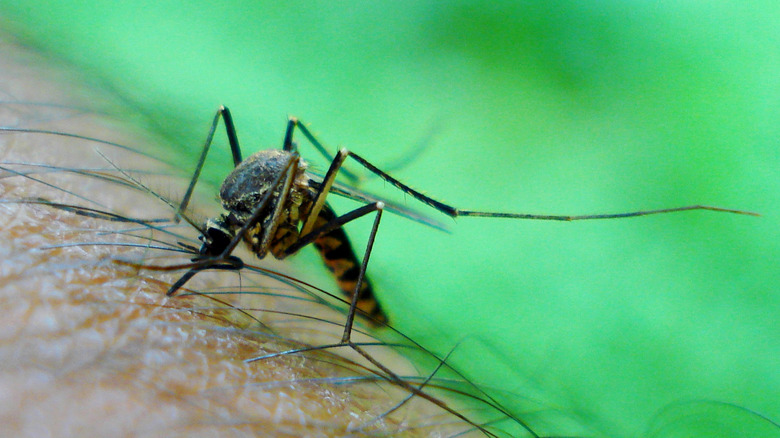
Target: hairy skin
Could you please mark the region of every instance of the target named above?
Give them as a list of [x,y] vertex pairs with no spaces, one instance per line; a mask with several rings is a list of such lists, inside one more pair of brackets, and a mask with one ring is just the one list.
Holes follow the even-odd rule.
[[[187,262],[191,255],[151,249],[145,245],[176,246],[182,234],[195,246],[197,231],[187,224],[130,222],[126,219],[172,219],[172,208],[135,184],[132,174],[118,169],[144,170],[143,183],[181,194],[187,179],[171,177],[171,169],[157,160],[104,144],[43,133],[0,131],[0,300],[4,322],[0,326],[0,436],[356,436],[401,433],[405,436],[449,435],[471,427],[418,397],[383,416],[408,395],[408,391],[386,382],[329,381],[324,379],[357,376],[374,377],[360,357],[345,348],[281,355],[254,361],[246,360],[303,346],[300,341],[316,345],[337,340],[343,315],[309,299],[283,300],[298,291],[257,274],[215,273],[198,275],[189,286],[202,289],[226,284],[263,287],[268,280],[282,296],[248,301],[246,297],[164,296],[168,287],[183,271],[139,270],[139,265],[168,265]],[[0,126],[82,134],[126,145],[154,145],[154,139],[118,125],[111,118],[81,111],[73,96],[63,93],[61,84],[74,79],[43,77],[41,59],[1,42],[2,102],[0,106]],[[390,349],[370,350],[374,357],[405,372],[415,372]],[[291,312],[293,316],[250,310],[255,308]],[[176,237],[156,228],[162,224],[172,227]],[[73,205],[90,207],[96,210],[74,210]],[[85,174],[66,170],[87,169]],[[100,105],[90,98],[89,107]],[[308,319],[314,314],[325,321]]]

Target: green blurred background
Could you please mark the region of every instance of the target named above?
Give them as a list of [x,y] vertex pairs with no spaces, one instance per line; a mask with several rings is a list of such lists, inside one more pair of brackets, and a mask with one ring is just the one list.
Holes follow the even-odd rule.
[[[461,340],[454,361],[479,383],[512,391],[570,414],[596,433],[620,437],[643,436],[661,408],[681,400],[726,401],[780,419],[780,223],[780,3],[775,1],[731,2],[583,2],[407,1],[385,2],[146,1],[122,2],[36,0],[0,3],[3,27],[43,50],[53,52],[109,84],[130,103],[148,114],[180,147],[170,152],[193,161],[218,104],[231,107],[245,151],[280,146],[287,114],[301,117],[329,146],[347,146],[381,166],[409,153],[422,141],[430,146],[395,176],[461,208],[538,213],[586,214],[627,211],[703,203],[762,212],[763,218],[696,212],[626,220],[562,223],[463,218],[451,223],[453,234],[445,234],[395,216],[385,216],[368,271],[396,327],[443,353]],[[214,156],[207,178],[217,184],[231,167],[225,150]],[[755,437],[755,418],[730,411],[736,429]],[[371,222],[366,220],[348,227],[356,242],[363,242]],[[703,431],[678,422],[676,429],[652,436],[673,436],[689,426],[694,437]],[[365,187],[392,196],[391,188],[375,182]],[[330,282],[319,268],[309,268],[312,278]],[[317,261],[310,251],[298,264]]]

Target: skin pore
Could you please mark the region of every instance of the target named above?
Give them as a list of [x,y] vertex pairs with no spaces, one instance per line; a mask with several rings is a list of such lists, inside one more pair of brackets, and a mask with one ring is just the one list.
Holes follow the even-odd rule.
[[[347,348],[279,354],[286,351],[337,342],[344,316],[323,302],[322,293],[250,267],[239,272],[201,273],[187,285],[192,290],[213,292],[209,295],[187,294],[166,298],[165,291],[183,272],[141,268],[187,264],[199,232],[185,221],[172,222],[174,206],[166,203],[166,195],[184,192],[188,179],[162,160],[162,140],[111,114],[115,104],[93,91],[75,86],[75,76],[46,70],[42,58],[2,41],[0,101],[0,216],[2,264],[0,286],[4,322],[0,327],[0,429],[5,436],[369,436],[401,433],[405,436],[447,436],[466,431],[484,436],[453,414],[458,405],[447,401],[445,409],[379,377],[376,367]],[[437,364],[421,371],[388,346],[364,347],[375,359],[420,387]],[[244,251],[238,255],[250,265],[258,262]],[[356,341],[374,341],[372,336],[357,334]],[[240,287],[244,294],[221,295]]]

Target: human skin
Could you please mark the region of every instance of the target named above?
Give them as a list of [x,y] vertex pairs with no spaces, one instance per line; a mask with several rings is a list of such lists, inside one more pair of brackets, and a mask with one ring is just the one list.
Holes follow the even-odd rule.
[[[346,347],[274,356],[277,352],[337,341],[343,316],[292,286],[250,271],[202,274],[187,284],[194,290],[210,290],[222,286],[276,292],[264,298],[215,295],[211,297],[188,294],[166,298],[165,292],[183,270],[162,271],[144,268],[187,263],[191,256],[179,242],[197,246],[197,230],[185,222],[173,223],[173,207],[163,202],[168,193],[183,193],[188,179],[157,157],[164,155],[163,141],[110,114],[115,104],[94,90],[75,86],[73,75],[43,73],[47,64],[41,59],[4,42],[0,69],[3,73],[0,145],[0,225],[2,229],[0,291],[4,320],[0,328],[0,429],[3,436],[356,436],[404,432],[404,436],[447,434],[470,429],[448,404],[442,413],[437,399],[416,397],[396,410],[390,409],[408,396],[409,389],[376,377],[376,368]],[[416,371],[389,347],[369,350],[373,358],[405,375]],[[90,138],[65,136],[56,133],[76,133]],[[355,375],[364,379],[350,384]],[[133,151],[116,145],[132,145]],[[438,425],[427,424],[438,417]]]

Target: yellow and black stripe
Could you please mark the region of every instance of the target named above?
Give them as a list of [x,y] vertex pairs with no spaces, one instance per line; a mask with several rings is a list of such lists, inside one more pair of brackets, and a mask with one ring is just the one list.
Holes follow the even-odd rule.
[[[361,264],[356,256],[347,236],[342,228],[337,228],[318,237],[313,243],[320,254],[326,266],[335,276],[338,286],[346,296],[351,298],[357,284]],[[376,299],[368,279],[364,276],[358,296],[357,308],[378,322],[386,322],[387,318]],[[314,225],[314,230],[335,219],[336,215],[326,203],[322,209]]]

